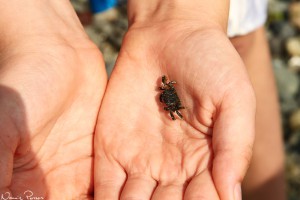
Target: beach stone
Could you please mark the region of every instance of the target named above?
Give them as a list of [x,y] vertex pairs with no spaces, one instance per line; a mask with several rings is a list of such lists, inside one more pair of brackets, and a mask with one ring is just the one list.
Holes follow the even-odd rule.
[[288,69],[293,72],[299,72],[300,70],[300,56],[295,56],[291,57],[288,61]]
[[289,7],[289,12],[290,20],[293,25],[295,25],[295,27],[300,28],[300,2],[292,2]]
[[300,194],[299,190],[300,180],[300,158],[299,154],[291,152],[288,152],[286,156],[286,177],[289,184],[288,185],[288,192],[289,200],[299,200]]
[[287,140],[287,144],[288,150],[293,151],[295,151],[295,148],[299,154],[300,152],[300,131],[298,127],[298,130],[292,132],[291,137],[290,135],[288,142]]
[[101,45],[100,48],[104,58],[106,66],[106,70],[109,77],[111,73],[115,64],[118,54],[118,52],[113,46],[108,43],[105,43]]
[[289,39],[287,38],[294,37],[296,35],[296,31],[294,27],[289,23],[287,22],[283,22],[281,26],[280,37],[284,40]]
[[90,7],[89,0],[72,0],[70,1],[74,8],[76,12],[85,12],[90,10]]
[[290,168],[291,176],[294,180],[295,177],[297,180],[300,180],[300,156],[297,154],[291,154],[291,155],[287,157],[288,168],[289,167]]
[[280,54],[281,56],[285,48],[284,47],[285,42],[284,41],[282,38],[275,36],[271,36],[270,34],[269,38],[269,42],[270,48],[272,55],[274,55],[278,57],[280,57]]
[[118,12],[117,8],[113,8],[109,9],[103,12],[98,13],[94,15],[94,25],[97,26],[103,24],[101,23],[106,23],[114,20],[118,20]]
[[270,20],[272,21],[277,20],[275,21],[283,20],[284,18],[284,13],[288,10],[289,4],[287,2],[275,0],[269,0],[268,12]]
[[99,47],[100,47],[100,46],[105,40],[105,36],[97,31],[94,27],[95,26],[90,25],[88,26],[86,26],[84,27],[85,31],[91,40]]
[[290,117],[289,121],[290,125],[290,127],[294,130],[300,130],[300,109],[299,109],[295,111],[294,111]]
[[282,113],[290,113],[294,111],[294,110],[298,108],[298,104],[296,100],[292,97],[288,97],[290,98],[283,99],[281,98],[280,106],[281,108]]
[[283,61],[279,59],[274,59],[273,62],[274,69],[276,81],[278,88],[280,97],[282,100],[286,100],[293,99],[297,92],[298,92],[299,86],[299,80],[296,73],[294,73],[288,70]]
[[288,39],[286,43],[286,48],[288,53],[292,56],[300,56],[300,37],[292,37]]

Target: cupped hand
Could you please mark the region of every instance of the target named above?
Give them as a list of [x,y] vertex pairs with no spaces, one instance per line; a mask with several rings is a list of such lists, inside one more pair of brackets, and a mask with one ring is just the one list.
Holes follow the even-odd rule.
[[[244,66],[240,58],[224,33],[218,29],[195,29],[187,23],[180,23],[176,20],[158,23],[147,26],[132,25],[124,39],[121,51],[115,68],[110,78],[100,111],[95,138],[95,197],[102,200],[133,199],[173,200],[186,199],[214,199],[231,200],[240,198],[240,184],[246,172],[251,156],[254,132],[255,98]],[[165,105],[159,101],[161,79],[163,75],[176,82],[175,87],[185,109],[180,110],[183,120],[174,114],[177,120],[173,121],[168,112],[164,110]]]
[[6,199],[11,198],[26,197],[50,199],[90,199],[93,192],[93,136],[97,116],[102,98],[106,85],[106,75],[103,60],[97,47],[87,38],[73,9],[68,1],[22,2],[15,0],[1,3],[1,15],[6,15],[0,21],[1,25],[7,23],[1,33],[0,62],[0,161],[0,198]]

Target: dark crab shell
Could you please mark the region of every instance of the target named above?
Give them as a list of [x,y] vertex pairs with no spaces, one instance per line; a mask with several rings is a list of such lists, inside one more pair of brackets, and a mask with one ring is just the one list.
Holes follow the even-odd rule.
[[163,76],[162,79],[162,87],[159,88],[164,91],[160,94],[160,102],[164,103],[167,106],[163,108],[165,109],[163,110],[169,111],[172,120],[176,120],[173,114],[174,111],[182,120],[183,117],[179,111],[180,109],[184,109],[178,96],[175,88],[173,84],[177,83],[174,81],[167,82],[167,80],[166,76]]
[[160,96],[160,100],[161,102],[166,104],[170,109],[171,110],[174,112],[182,107],[181,102],[179,98],[175,89],[176,88],[170,88],[163,91]]

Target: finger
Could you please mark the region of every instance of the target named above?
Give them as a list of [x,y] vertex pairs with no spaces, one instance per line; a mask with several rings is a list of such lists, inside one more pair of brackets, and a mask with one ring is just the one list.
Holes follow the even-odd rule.
[[196,176],[191,180],[186,189],[184,196],[184,200],[219,200],[219,197],[214,184],[211,173],[207,169],[200,174]]
[[14,153],[6,148],[5,148],[7,144],[4,144],[2,139],[0,137],[0,153],[1,157],[0,162],[0,175],[1,179],[0,184],[0,188],[8,187],[10,184],[12,178],[13,170],[13,162],[14,158],[13,157]]
[[17,148],[17,145],[19,141],[17,137],[16,138],[17,133],[16,133],[14,124],[9,120],[8,121],[7,116],[0,115],[0,156],[1,154],[0,163],[0,175],[1,179],[0,184],[0,195],[3,191],[7,191],[7,189],[3,189],[8,187],[11,183],[13,172],[13,165],[15,152]]
[[110,160],[108,160],[106,156],[102,155],[102,153],[96,152],[95,161],[95,178],[95,199],[98,200],[118,200],[120,196],[122,186],[124,185],[126,178],[126,174],[122,168],[117,162]]
[[240,186],[250,163],[254,141],[255,125],[255,97],[246,89],[238,94],[227,95],[228,97],[221,107],[213,129],[213,148],[214,152],[213,169],[213,178],[217,188],[219,195],[222,200],[241,200],[241,188]]
[[183,198],[184,185],[182,184],[174,185],[176,184],[169,185],[171,184],[165,185],[164,185],[160,183],[155,190],[153,194],[152,200],[182,200]]
[[151,198],[153,191],[157,184],[155,180],[150,177],[144,176],[146,175],[136,174],[131,174],[130,176],[129,174],[125,184],[125,185],[121,194],[121,200],[132,199],[148,200]]

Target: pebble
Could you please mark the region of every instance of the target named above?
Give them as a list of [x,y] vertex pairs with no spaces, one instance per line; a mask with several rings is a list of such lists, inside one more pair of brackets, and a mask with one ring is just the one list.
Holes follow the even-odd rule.
[[300,56],[295,56],[291,57],[288,61],[288,69],[293,72],[299,72],[300,70]]
[[300,2],[294,2],[290,4],[289,9],[290,21],[291,21],[293,25],[299,29],[300,27]]
[[279,57],[281,56],[285,48],[284,47],[284,40],[281,38],[277,36],[274,36],[270,34],[269,36],[269,40],[270,48],[272,55]]
[[295,29],[290,23],[284,22],[281,27],[280,36],[283,40],[285,40],[289,38],[293,37],[297,34]]
[[292,97],[290,97],[285,99],[281,98],[281,100],[280,105],[282,113],[284,114],[293,112],[293,111],[299,107],[297,101]]
[[100,13],[94,15],[94,26],[96,27],[104,23],[110,22],[114,20],[118,20],[118,10],[115,8],[111,8],[113,9],[108,9],[108,10],[104,12],[100,12]]
[[290,117],[289,121],[290,125],[290,127],[294,130],[300,130],[300,109],[299,109],[295,111],[294,111]]
[[90,7],[89,6],[89,0],[71,0],[71,2],[75,10],[75,11],[80,13],[88,11]]
[[279,93],[281,99],[286,100],[293,99],[298,91],[299,87],[299,81],[298,76],[294,73],[288,70],[283,61],[279,59],[274,59],[273,62],[274,69],[276,81],[278,87]]
[[[290,150],[298,149],[297,150],[297,152],[300,153],[300,137],[299,122],[297,122],[298,130],[293,131],[293,135],[292,133],[291,136],[288,141],[288,146],[286,147],[290,148]],[[296,114],[297,116],[297,113],[296,112],[300,112],[299,110],[295,112]],[[299,120],[298,115],[297,119],[298,118],[297,120]],[[296,119],[291,119],[294,120]]]
[[299,189],[300,183],[300,158],[299,154],[293,153],[288,153],[286,157],[286,177],[288,181],[289,184],[287,185],[288,193],[288,200],[299,200],[300,198],[300,193]]
[[286,45],[287,53],[288,51],[289,55],[294,56],[300,56],[300,37],[292,37],[288,39]]

